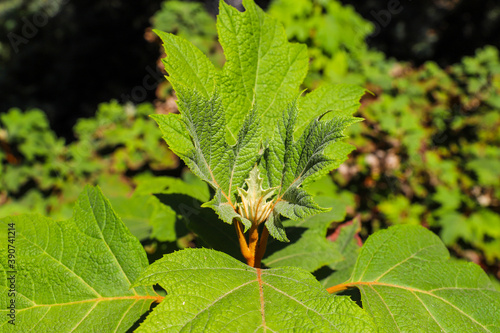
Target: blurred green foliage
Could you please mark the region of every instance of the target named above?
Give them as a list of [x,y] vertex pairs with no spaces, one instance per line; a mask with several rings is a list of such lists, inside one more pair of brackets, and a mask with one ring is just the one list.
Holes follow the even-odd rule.
[[175,1],[166,1],[162,3],[162,9],[155,14],[151,20],[154,28],[159,30],[173,33],[179,36],[190,40],[195,45],[205,54],[212,55],[216,55],[216,58],[212,58],[211,60],[221,59],[221,53],[216,53],[217,43],[217,31],[214,22],[214,18],[207,12],[202,4],[197,2]]
[[308,76],[304,82],[307,87],[312,88],[323,82],[338,83],[350,83],[363,85],[368,81],[376,81],[380,83],[386,79],[385,74],[393,62],[386,60],[383,54],[367,47],[365,40],[373,31],[374,27],[370,22],[366,21],[350,6],[343,6],[339,1],[323,0],[276,0],[271,3],[269,13],[284,24],[289,39],[307,44],[311,61]]
[[71,217],[73,205],[82,187],[89,183],[99,184],[132,230],[139,238],[147,238],[152,231],[158,239],[174,241],[176,238],[153,228],[155,219],[160,215],[176,220],[173,211],[166,211],[150,193],[137,194],[132,192],[137,185],[155,178],[154,173],[164,173],[178,166],[178,160],[161,141],[161,133],[157,130],[156,124],[147,116],[155,112],[154,107],[147,103],[135,106],[128,104],[123,106],[114,101],[101,104],[93,118],[79,120],[74,129],[77,140],[67,145],[51,131],[45,114],[40,110],[35,109],[24,112],[18,109],[12,109],[0,116],[0,210],[0,217],[29,211],[51,216],[58,219],[65,219]]
[[481,251],[489,265],[500,260],[500,157],[500,106],[496,103],[500,90],[500,64],[498,50],[492,47],[487,47],[478,51],[475,57],[465,57],[462,62],[446,69],[441,69],[434,63],[428,62],[418,69],[397,64],[392,71],[392,84],[390,90],[377,89],[374,96],[366,97],[361,113],[366,120],[357,130],[351,140],[359,148],[334,178],[340,189],[352,191],[358,195],[358,206],[353,209],[364,214],[363,220],[372,224],[373,228],[389,224],[422,224],[432,228],[440,234],[446,244],[461,254],[472,247]]

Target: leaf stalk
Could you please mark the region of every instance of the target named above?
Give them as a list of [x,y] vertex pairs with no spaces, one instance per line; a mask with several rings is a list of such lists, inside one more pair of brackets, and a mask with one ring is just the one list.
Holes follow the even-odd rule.
[[268,229],[265,225],[259,238],[258,226],[257,224],[253,224],[249,231],[249,239],[248,244],[245,236],[243,232],[243,227],[241,222],[235,219],[234,222],[235,227],[239,242],[241,252],[246,261],[249,266],[256,268],[261,268],[261,261],[264,255],[266,250],[269,233]]
[[243,227],[241,222],[235,219],[234,219],[233,223],[235,226],[236,231],[238,238],[239,243],[241,252],[243,256],[247,261],[247,262],[251,259],[252,255],[249,249],[249,247],[245,238],[245,236],[243,232]]
[[249,249],[251,256],[250,260],[248,261],[248,265],[257,268],[261,268],[257,266],[256,265],[256,253],[258,246],[259,236],[258,229],[258,225],[255,223],[253,223],[249,231]]
[[269,237],[269,232],[266,226],[264,226],[257,249],[255,259],[255,264],[254,266],[259,269],[261,265],[261,261],[265,253],[267,245],[268,235]]
[[352,286],[347,283],[343,283],[341,284],[327,288],[327,290],[330,294],[342,291],[354,286]]

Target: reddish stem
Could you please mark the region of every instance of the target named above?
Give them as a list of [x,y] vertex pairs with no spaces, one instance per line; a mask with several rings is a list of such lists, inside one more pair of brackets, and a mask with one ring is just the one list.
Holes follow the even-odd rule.
[[243,256],[247,261],[247,264],[252,258],[252,254],[250,251],[245,238],[243,231],[243,227],[241,222],[237,220],[234,220],[234,223],[239,242],[241,252]]
[[258,247],[256,253],[255,263],[254,267],[259,268],[260,268],[261,264],[261,261],[264,255],[266,250],[269,233],[269,232],[266,226],[264,226],[260,239]]

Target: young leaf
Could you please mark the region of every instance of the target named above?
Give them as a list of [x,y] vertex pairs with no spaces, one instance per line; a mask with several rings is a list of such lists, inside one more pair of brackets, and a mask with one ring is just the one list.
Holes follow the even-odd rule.
[[[16,325],[3,324],[3,329],[7,332],[61,332],[82,331],[125,332],[144,313],[148,310],[152,302],[161,298],[151,287],[135,287],[131,289],[131,284],[148,265],[145,253],[140,243],[126,228],[116,215],[98,188],[87,187],[80,196],[74,210],[74,215],[71,220],[60,222],[37,215],[25,215],[1,219],[0,246],[1,255],[6,259],[8,246],[7,230],[14,225],[16,257],[15,267],[9,266],[5,260],[1,261],[0,274],[5,277],[14,275],[16,290]],[[10,282],[5,278],[0,281],[0,310],[4,323],[7,319],[7,306],[10,302],[8,295]]]
[[[157,115],[153,117],[159,123],[165,138],[171,149],[182,158],[194,173],[213,187],[217,194],[206,206],[213,208],[224,222],[231,224],[234,217],[244,223],[247,228],[251,226],[251,222],[236,213],[236,198],[237,188],[242,186],[245,178],[259,157],[260,143],[260,128],[255,116],[255,109],[248,114],[242,128],[238,134],[238,141],[232,146],[227,144],[224,137],[225,115],[220,98],[216,91],[210,99],[206,99],[194,90],[185,87],[180,84],[176,87],[179,100],[179,109],[182,115]],[[182,137],[175,135],[182,132]]]
[[[298,88],[307,71],[307,58],[305,46],[288,43],[282,26],[264,13],[252,0],[244,0],[245,12],[240,12],[221,1],[218,23],[219,36],[227,58],[223,71],[214,76],[212,71],[198,51],[190,51],[189,61],[193,63],[186,73],[176,73],[187,66],[179,56],[179,49],[195,49],[181,39],[162,34],[164,41],[167,54],[166,67],[177,94],[180,114],[158,115],[152,116],[158,123],[171,150],[181,157],[195,174],[211,185],[216,195],[202,206],[212,208],[224,222],[231,224],[236,220],[242,222],[246,230],[265,221],[266,228],[274,238],[284,241],[288,240],[281,222],[281,216],[296,220],[324,211],[301,186],[338,166],[351,150],[345,146],[335,146],[343,137],[343,130],[359,120],[350,116],[352,109],[364,90],[348,86],[339,86],[325,90],[339,94],[339,102],[333,97],[322,103],[318,100],[325,92],[311,94],[307,99],[309,108],[301,120],[314,118],[309,124],[300,138],[294,142],[298,114],[297,99],[290,103],[294,96],[298,96]],[[321,121],[328,110],[322,110],[322,115],[316,110],[311,110],[313,104],[323,107],[332,107],[343,112],[340,117],[338,112],[327,116],[329,120]],[[209,87],[198,78],[199,72],[210,76]],[[215,81],[213,89],[211,84],[213,76]],[[191,70],[200,66],[200,71]]]
[[202,202],[192,196],[181,194],[157,193],[155,195],[163,204],[172,208],[178,215],[182,217],[186,227],[197,235],[204,246],[226,253],[240,260],[244,260],[240,250],[238,241],[235,235],[234,227],[224,223],[220,223],[218,216],[212,209],[202,207]]
[[[268,187],[279,187],[275,208],[275,213],[294,220],[325,211],[315,203],[310,195],[300,187],[306,180],[310,181],[319,177],[331,170],[332,166],[336,161],[324,154],[326,147],[344,138],[343,131],[350,125],[358,121],[358,118],[337,116],[328,121],[321,121],[321,116],[311,121],[299,139],[294,142],[294,134],[298,113],[297,102],[295,101],[289,104],[283,115],[282,119],[278,124],[273,138],[265,152],[262,160]],[[265,223],[272,236],[283,241],[283,229],[278,219],[270,219]]]
[[293,241],[289,244],[274,241],[269,241],[266,251],[267,255],[262,262],[268,267],[277,267],[290,266],[302,268],[310,272],[314,272],[321,267],[333,264],[342,260],[342,256],[335,244],[326,238],[327,229],[333,222],[342,220],[345,215],[345,205],[340,200],[329,197],[316,197],[315,199],[322,207],[331,208],[329,212],[319,214],[295,221],[289,220],[283,222],[284,227],[286,227],[288,236]]
[[135,283],[134,286],[159,284],[167,291],[167,295],[162,303],[156,307],[141,325],[136,332],[199,332],[203,331],[212,332],[300,331],[329,332],[375,332],[376,329],[370,317],[349,298],[341,296],[330,296],[309,273],[301,269],[289,267],[266,270],[252,268],[222,253],[206,249],[187,249],[167,255],[150,266]]
[[269,133],[273,130],[282,110],[297,93],[300,85],[307,73],[308,63],[307,49],[305,45],[289,43],[283,26],[265,13],[252,0],[243,0],[245,11],[241,13],[221,0],[217,24],[220,42],[224,50],[226,61],[219,79],[223,103],[227,113],[227,127],[229,131],[229,137],[235,139],[248,110],[255,104],[259,107],[258,114],[259,121],[266,119],[263,123],[263,133]]
[[496,291],[488,277],[480,267],[472,263],[450,261],[448,251],[436,235],[420,226],[396,226],[386,230],[377,232],[368,239],[361,251],[351,277],[345,285],[357,287],[361,291],[363,305],[372,315],[378,325],[388,332],[412,331],[421,332],[500,332],[500,292]]
[[360,100],[367,90],[357,85],[347,84],[326,84],[319,87],[313,91],[300,98],[299,102],[300,110],[297,123],[294,134],[296,138],[301,135],[309,122],[313,119],[321,115],[327,111],[331,110],[332,112],[325,117],[334,116],[350,116],[356,112],[361,104]]

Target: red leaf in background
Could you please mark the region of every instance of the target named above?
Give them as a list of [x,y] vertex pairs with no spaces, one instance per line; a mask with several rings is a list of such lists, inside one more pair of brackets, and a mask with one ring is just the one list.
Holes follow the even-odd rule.
[[[352,220],[344,223],[338,226],[334,232],[328,236],[327,237],[328,240],[332,241],[336,241],[339,236],[340,233],[342,228],[349,226],[353,224],[355,220],[359,219],[358,215],[357,217],[356,217]],[[363,243],[359,235],[360,229],[361,228],[359,228],[354,236],[358,245],[361,247]]]

